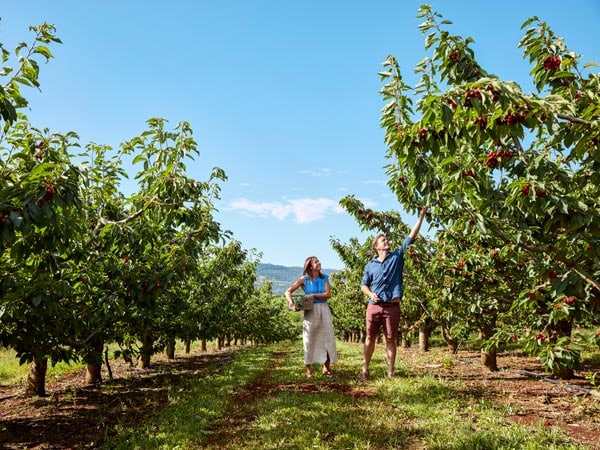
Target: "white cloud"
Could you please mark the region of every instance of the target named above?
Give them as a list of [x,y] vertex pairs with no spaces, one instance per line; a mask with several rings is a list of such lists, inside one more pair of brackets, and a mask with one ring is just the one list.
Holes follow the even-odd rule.
[[299,170],[298,172],[303,175],[316,177],[325,176],[330,176],[331,174],[331,170],[326,168],[321,168],[319,169],[313,169]]
[[385,183],[385,180],[379,179],[373,179],[371,180],[367,180],[363,182],[364,184],[371,185],[381,185]]
[[359,199],[363,204],[364,206],[369,208],[376,209],[378,206],[378,202],[370,198],[366,197],[367,198],[359,198]]
[[295,222],[302,224],[309,223],[322,219],[329,214],[340,214],[345,212],[339,205],[337,201],[325,198],[309,198],[293,199],[282,202],[253,202],[245,198],[241,198],[230,202],[229,208],[252,216],[265,217],[272,217],[280,221],[289,216],[293,217]]

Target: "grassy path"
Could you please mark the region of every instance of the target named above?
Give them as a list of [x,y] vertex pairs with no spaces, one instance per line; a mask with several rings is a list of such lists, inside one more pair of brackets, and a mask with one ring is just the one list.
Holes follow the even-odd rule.
[[317,375],[309,381],[304,377],[301,342],[295,342],[240,350],[231,365],[194,381],[170,395],[169,406],[146,421],[143,426],[121,427],[119,436],[108,443],[106,448],[173,449],[384,449],[585,449],[572,443],[558,430],[541,426],[529,427],[507,422],[504,417],[510,413],[488,401],[459,392],[440,380],[430,376],[414,374],[399,361],[398,377],[392,380],[385,379],[382,351],[378,349],[373,360],[371,381],[364,384],[358,383],[357,376],[361,361],[361,345],[338,343],[339,363],[335,366],[333,379]]

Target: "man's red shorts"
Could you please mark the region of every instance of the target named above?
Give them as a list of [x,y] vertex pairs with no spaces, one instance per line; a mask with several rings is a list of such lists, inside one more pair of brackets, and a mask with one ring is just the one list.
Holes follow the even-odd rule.
[[366,318],[366,329],[368,336],[373,337],[377,336],[382,326],[384,330],[384,334],[387,340],[394,340],[397,338],[400,318],[400,312],[399,303],[390,303],[370,304],[367,305]]

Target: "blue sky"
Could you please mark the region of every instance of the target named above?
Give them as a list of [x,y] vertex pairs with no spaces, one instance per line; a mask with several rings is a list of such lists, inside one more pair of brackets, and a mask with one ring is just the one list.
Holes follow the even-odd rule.
[[[58,132],[77,131],[82,147],[90,141],[115,147],[145,130],[147,118],[164,117],[173,126],[182,119],[191,122],[201,155],[188,165],[190,176],[205,180],[213,167],[222,167],[230,179],[222,186],[222,198],[217,203],[217,220],[248,248],[262,253],[261,262],[300,267],[307,256],[317,255],[325,268],[341,268],[341,263],[329,243],[330,236],[345,242],[352,236],[367,237],[339,206],[340,198],[352,194],[378,210],[399,210],[410,225],[416,217],[403,211],[386,185],[384,135],[378,124],[383,103],[379,94],[381,64],[390,53],[398,58],[408,83],[414,81],[413,68],[426,55],[416,13],[423,1],[281,0],[178,1],[104,0],[100,2],[31,0],[26,2],[5,2],[0,9],[0,40],[11,52],[18,41],[30,41],[28,26],[46,22],[55,25],[62,44],[52,48],[56,58],[41,67],[41,91],[25,90],[31,106],[27,114],[34,126]],[[570,49],[584,56],[584,61],[600,61],[600,49],[595,36],[600,22],[600,1],[510,0],[494,3],[472,0],[445,0],[427,3],[453,23],[449,28],[452,33],[475,38],[474,50],[482,66],[502,79],[514,80],[530,91],[529,68],[517,46],[523,33],[519,28],[526,19],[536,14],[564,39]]]

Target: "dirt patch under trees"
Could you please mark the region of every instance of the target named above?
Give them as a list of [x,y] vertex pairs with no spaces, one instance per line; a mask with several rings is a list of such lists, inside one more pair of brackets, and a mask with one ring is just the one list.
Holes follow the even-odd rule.
[[[135,369],[121,361],[112,361],[113,381],[106,381],[101,387],[85,386],[83,372],[78,372],[47,383],[48,396],[44,398],[25,398],[21,386],[0,386],[0,448],[13,449],[63,449],[96,448],[118,423],[131,424],[145,419],[148,410],[156,410],[167,404],[168,387],[187,382],[209,371],[213,372],[230,364],[235,350],[226,350],[216,353],[193,353],[169,361],[160,356],[156,357],[150,370]],[[560,427],[576,442],[600,450],[600,398],[595,394],[590,394],[592,387],[585,375],[600,369],[589,365],[576,373],[576,378],[563,382],[549,379],[536,359],[516,354],[501,354],[498,360],[500,371],[489,372],[481,368],[478,352],[461,351],[456,357],[441,349],[433,349],[425,355],[412,349],[399,349],[398,358],[416,373],[429,373],[443,379],[461,394],[490,400],[497,404],[509,405],[514,412],[508,419],[521,424],[542,424],[548,427]],[[275,384],[270,382],[267,371],[236,394],[238,402],[275,394],[279,391],[292,389],[297,392],[312,392],[316,389],[334,390],[355,396],[368,395],[368,391],[337,374],[333,379],[314,382]],[[273,359],[275,365],[281,356],[276,354]],[[214,423],[216,433],[219,424]],[[249,420],[239,416],[240,421]]]
[[419,353],[413,348],[399,350],[399,358],[405,362],[417,373],[429,373],[443,379],[464,395],[485,398],[497,404],[510,406],[514,413],[508,419],[519,424],[530,425],[542,424],[547,427],[561,427],[576,443],[588,445],[595,450],[600,450],[600,391],[594,389],[586,375],[600,372],[600,367],[587,362],[575,375],[575,378],[568,380],[557,380],[545,372],[537,358],[506,352],[498,355],[498,372],[491,372],[480,365],[480,353],[476,351],[461,351],[457,356],[452,356],[444,349],[436,348],[425,354]]

